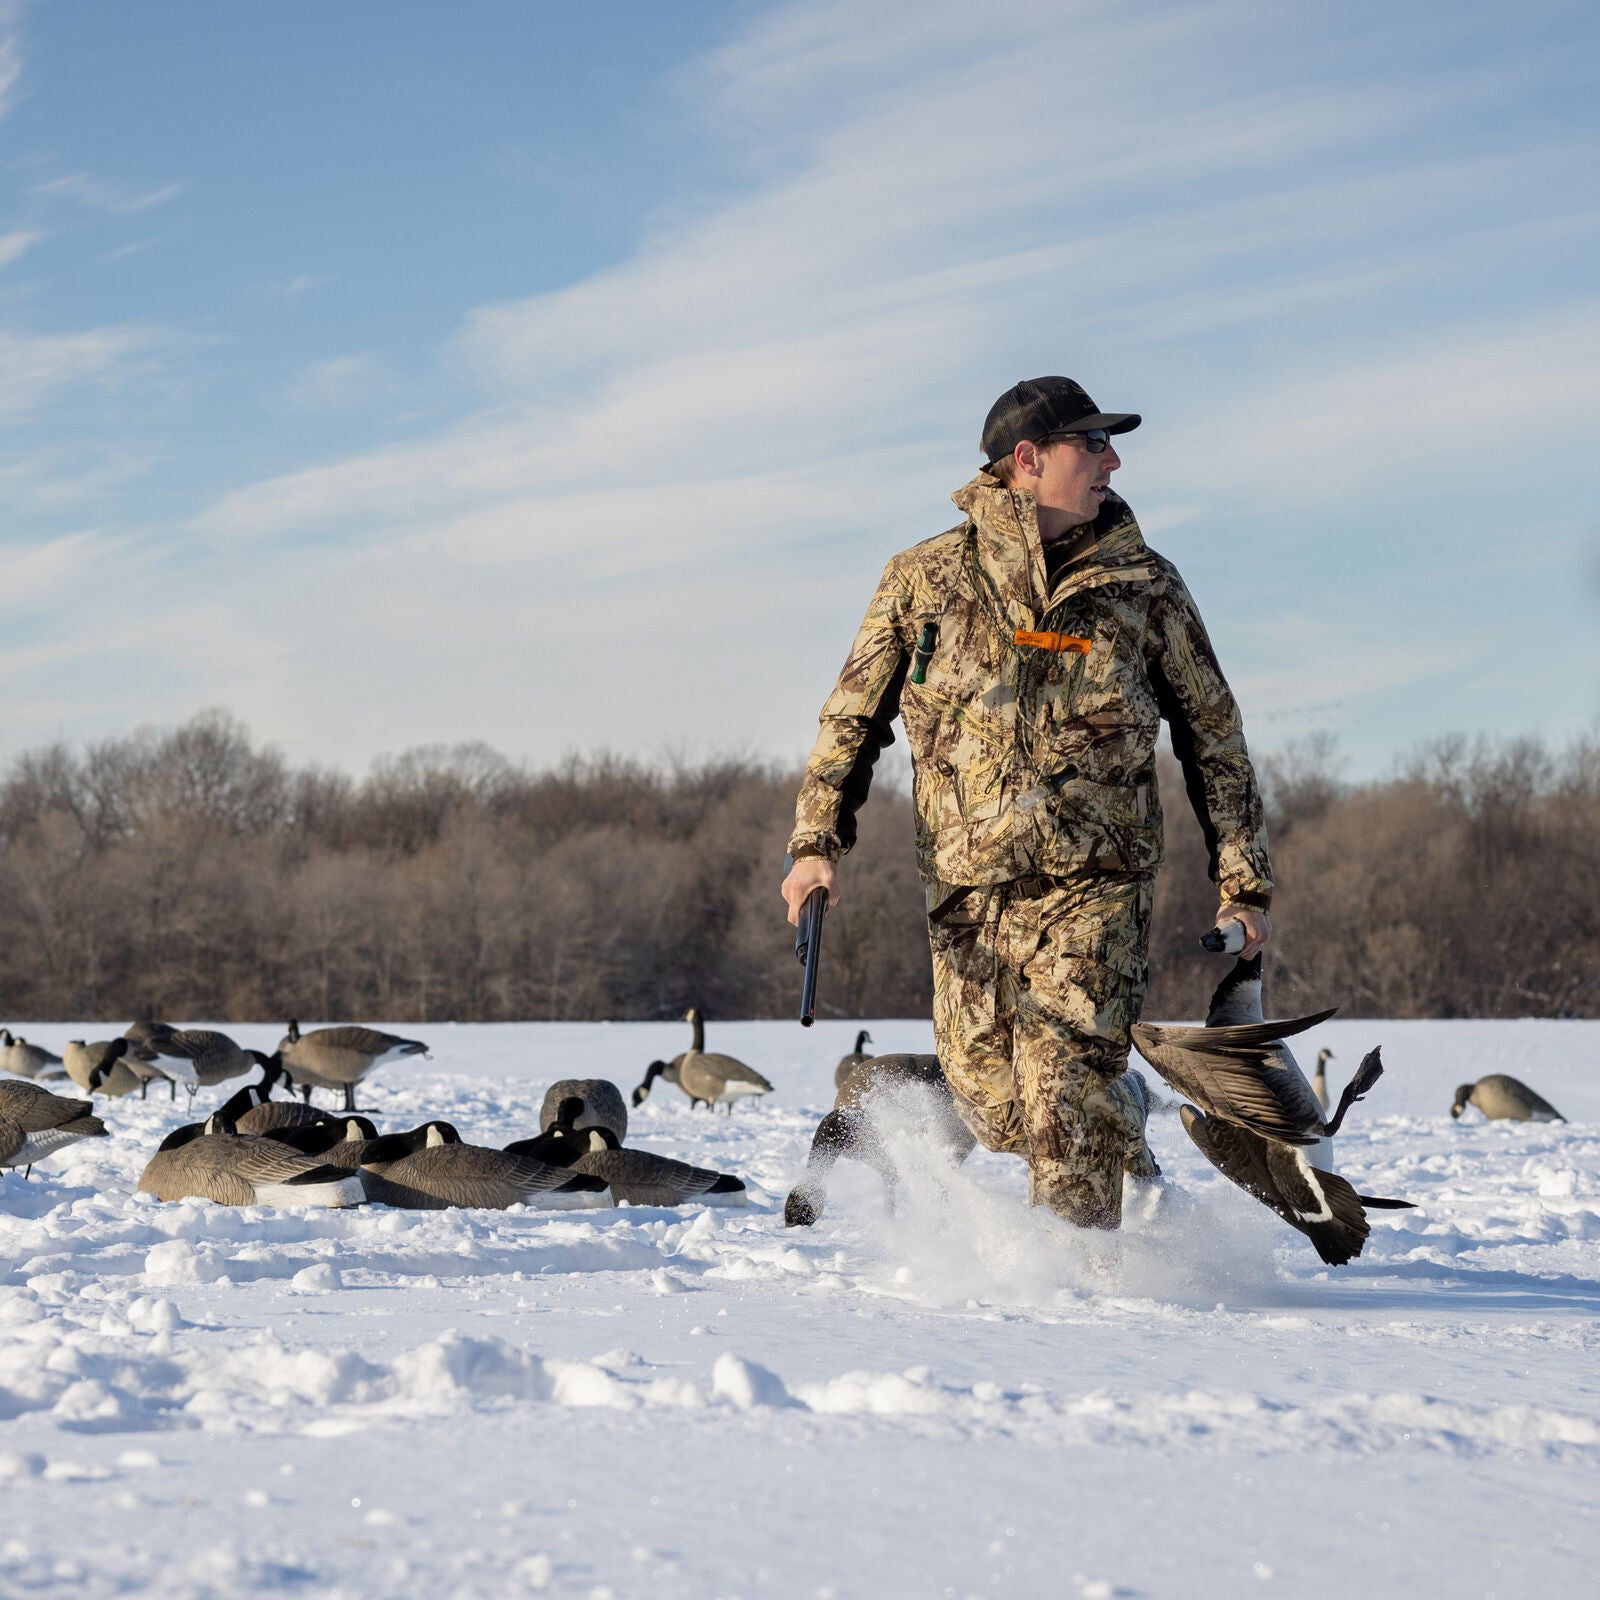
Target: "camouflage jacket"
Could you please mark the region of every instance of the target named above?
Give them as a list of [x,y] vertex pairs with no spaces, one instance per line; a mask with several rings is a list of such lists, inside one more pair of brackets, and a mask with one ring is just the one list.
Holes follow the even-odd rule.
[[[1028,876],[1153,871],[1162,857],[1163,828],[1154,767],[1159,720],[1164,717],[1210,852],[1212,878],[1226,902],[1267,907],[1272,887],[1261,802],[1238,711],[1192,599],[1173,565],[1147,547],[1127,504],[1109,493],[1093,526],[1094,545],[1057,575],[1050,589],[1032,498],[982,472],[953,497],[967,520],[889,561],[835,688],[825,704],[799,796],[791,855],[837,858],[856,841],[855,813],[866,797],[876,756],[894,738],[888,724],[899,714],[912,755],[918,858],[931,912],[960,887],[1001,883]],[[912,681],[913,654],[928,622],[938,631],[922,684]]]

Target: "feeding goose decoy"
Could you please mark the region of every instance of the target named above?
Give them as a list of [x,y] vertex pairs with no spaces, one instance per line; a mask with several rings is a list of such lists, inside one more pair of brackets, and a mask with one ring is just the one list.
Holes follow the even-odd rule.
[[859,1029],[852,1051],[842,1056],[836,1066],[834,1078],[836,1090],[842,1088],[852,1072],[870,1058],[863,1048],[866,1043],[871,1042],[871,1034],[865,1029]]
[[879,1118],[886,1107],[898,1101],[913,1116],[927,1123],[935,1144],[955,1167],[965,1160],[977,1143],[957,1112],[952,1095],[936,1055],[893,1054],[867,1059],[849,1074],[836,1095],[833,1109],[821,1119],[814,1134],[804,1178],[788,1195],[785,1205],[785,1226],[812,1226],[825,1207],[827,1179],[839,1158],[855,1159],[870,1165],[884,1180],[891,1209],[897,1178],[884,1147]]
[[69,1040],[64,1049],[64,1067],[70,1080],[85,1092],[119,1098],[142,1088],[142,1081],[123,1059],[128,1043],[120,1037],[112,1040],[101,1040],[88,1043],[82,1040]]
[[301,1154],[280,1142],[263,1137],[237,1134],[226,1120],[215,1115],[203,1123],[178,1128],[164,1140],[143,1171],[137,1188],[167,1202],[200,1197],[225,1206],[264,1205],[278,1207],[313,1205],[341,1208],[359,1205],[365,1200],[365,1189],[359,1175]]
[[13,1082],[0,1081],[0,1167],[25,1167],[25,1179],[36,1161],[58,1149],[84,1138],[108,1136],[109,1131],[88,1102],[57,1095],[39,1084],[20,1080]]
[[507,1152],[530,1156],[550,1164],[605,1180],[616,1202],[643,1206],[672,1207],[689,1203],[743,1206],[747,1198],[746,1186],[739,1178],[638,1149],[623,1149],[613,1130],[600,1126],[585,1127],[579,1122],[585,1103],[575,1095],[561,1102],[554,1125],[536,1137],[506,1145]]
[[355,1024],[326,1027],[302,1034],[297,1021],[291,1020],[275,1054],[308,1104],[312,1087],[344,1092],[343,1111],[356,1112],[355,1087],[374,1069],[408,1057],[429,1054],[426,1044]]
[[218,1031],[198,1029],[176,1030],[160,1025],[151,1025],[148,1037],[134,1043],[128,1053],[128,1064],[136,1073],[140,1064],[146,1064],[175,1084],[183,1084],[191,1102],[198,1089],[213,1087],[250,1071],[257,1066],[266,1067],[270,1059],[259,1051],[242,1048],[229,1036]]
[[0,1029],[0,1070],[31,1080],[59,1080],[67,1077],[62,1057],[21,1037],[14,1037],[8,1029]]
[[581,1102],[581,1111],[574,1124],[579,1129],[602,1127],[608,1129],[621,1144],[626,1141],[628,1126],[628,1107],[620,1090],[611,1081],[595,1079],[564,1079],[552,1084],[543,1098],[539,1121],[541,1132],[547,1132],[556,1126],[561,1108],[568,1099],[575,1098]]
[[1451,1111],[1452,1118],[1459,1119],[1468,1104],[1475,1106],[1487,1119],[1545,1122],[1567,1121],[1551,1104],[1520,1080],[1505,1074],[1491,1074],[1480,1079],[1474,1084],[1464,1084],[1457,1088]]
[[[640,1106],[649,1095],[657,1078],[682,1090],[686,1094],[690,1093],[682,1084],[680,1074],[680,1064],[683,1059],[681,1055],[669,1063],[658,1059],[650,1063],[640,1084],[631,1093],[631,1103],[634,1108]],[[691,1095],[691,1109],[704,1102]]]
[[[675,1061],[678,1085],[695,1102],[704,1102],[710,1109],[718,1102],[726,1104],[731,1115],[735,1100],[770,1093],[774,1087],[769,1080],[746,1064],[730,1056],[704,1051],[704,1020],[699,1007],[691,1007],[684,1018],[693,1026],[693,1046]],[[641,1088],[647,1089],[649,1077]]]
[[1324,1112],[1328,1110],[1330,1102],[1326,1073],[1326,1063],[1333,1058],[1333,1052],[1328,1047],[1321,1047],[1318,1052],[1314,1074],[1312,1080],[1312,1090]]
[[367,1144],[361,1171],[370,1199],[389,1205],[413,1209],[472,1207],[503,1209],[519,1204],[546,1209],[609,1207],[614,1202],[603,1180],[501,1150],[461,1143],[457,1131],[448,1122],[432,1121],[409,1133],[386,1135]]
[[1334,1117],[1326,1119],[1283,1037],[1314,1025],[1333,1012],[1282,1023],[1264,1021],[1261,1004],[1261,955],[1237,962],[1214,992],[1205,1027],[1198,1029],[1135,1025],[1132,1036],[1141,1053],[1171,1085],[1200,1104],[1180,1107],[1184,1127],[1201,1152],[1227,1177],[1309,1238],[1324,1263],[1339,1266],[1360,1255],[1370,1231],[1366,1210],[1411,1208],[1409,1202],[1357,1194],[1347,1181],[1330,1170],[1328,1144],[1352,1105],[1363,1099],[1384,1071],[1379,1050],[1370,1051],[1341,1095]]

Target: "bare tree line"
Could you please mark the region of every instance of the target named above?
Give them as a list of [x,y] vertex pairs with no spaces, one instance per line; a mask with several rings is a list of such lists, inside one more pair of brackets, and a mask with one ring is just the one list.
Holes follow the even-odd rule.
[[[695,1002],[719,1016],[787,1016],[796,1004],[798,969],[776,891],[798,773],[746,758],[653,764],[602,754],[530,772],[481,745],[421,748],[378,764],[366,779],[291,765],[223,713],[209,712],[176,729],[25,753],[0,780],[0,1017],[32,1018],[507,1020],[667,1017]],[[1555,755],[1529,742],[1472,746],[1456,740],[1433,746],[1385,783],[1342,784],[1331,747],[1304,745],[1265,762],[1277,879],[1271,1003],[1283,1012],[1344,1001],[1348,1013],[1411,1016],[1600,1014],[1600,749],[1587,743]],[[841,1016],[928,1015],[932,994],[908,798],[882,783],[865,810],[840,912],[829,921],[821,1009]],[[1149,1015],[1197,1015],[1217,970],[1195,945],[1216,910],[1200,842],[1174,768],[1163,767],[1170,860],[1158,883]]]

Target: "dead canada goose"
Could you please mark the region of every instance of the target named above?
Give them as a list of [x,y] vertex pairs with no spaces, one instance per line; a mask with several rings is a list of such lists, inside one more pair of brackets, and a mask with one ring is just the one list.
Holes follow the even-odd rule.
[[134,1044],[128,1051],[128,1065],[137,1073],[141,1064],[147,1065],[176,1084],[182,1083],[191,1101],[199,1089],[212,1087],[251,1071],[255,1066],[267,1067],[269,1058],[257,1051],[241,1048],[229,1035],[213,1030],[176,1030],[153,1024],[150,1036]]
[[57,1095],[36,1083],[0,1081],[0,1167],[25,1167],[25,1178],[31,1174],[31,1166],[45,1155],[83,1138],[108,1136],[108,1130],[88,1102]]
[[276,1054],[308,1104],[312,1087],[344,1092],[344,1112],[356,1112],[355,1087],[374,1069],[414,1055],[428,1055],[427,1045],[359,1025],[343,1025],[317,1029],[302,1035],[297,1021],[292,1020]]
[[36,1080],[50,1080],[63,1079],[67,1076],[62,1058],[42,1047],[31,1043],[24,1038],[13,1036],[8,1029],[0,1029],[0,1070],[24,1078]]
[[734,1100],[771,1093],[773,1085],[761,1074],[733,1057],[704,1051],[704,1019],[698,1007],[691,1007],[684,1018],[693,1026],[693,1046],[676,1061],[679,1087],[690,1096],[692,1102],[703,1102],[710,1108],[719,1102],[726,1104],[731,1116]]
[[746,1185],[738,1178],[637,1149],[623,1149],[611,1128],[579,1124],[584,1107],[583,1099],[571,1095],[560,1104],[555,1124],[537,1137],[505,1146],[508,1152],[530,1156],[547,1163],[602,1179],[609,1186],[615,1202],[644,1206],[671,1207],[694,1202],[718,1205],[745,1205],[747,1197]]
[[117,1097],[126,1096],[141,1087],[141,1080],[122,1059],[128,1046],[123,1038],[86,1043],[82,1040],[70,1040],[64,1048],[64,1064],[67,1075],[78,1087],[89,1093]]
[[278,1129],[317,1126],[334,1119],[327,1113],[299,1101],[271,1099],[271,1088],[287,1077],[276,1058],[267,1059],[260,1082],[243,1087],[218,1109],[217,1115],[231,1121],[239,1133],[265,1134]]
[[224,1119],[214,1116],[203,1124],[192,1124],[175,1130],[162,1143],[142,1173],[137,1189],[169,1202],[198,1197],[226,1206],[264,1205],[278,1207],[313,1205],[347,1207],[362,1204],[366,1195],[360,1176],[303,1155],[277,1141],[257,1136],[238,1135]]
[[[1324,1263],[1339,1266],[1360,1255],[1370,1231],[1365,1210],[1409,1208],[1409,1202],[1359,1195],[1345,1179],[1315,1163],[1328,1159],[1323,1141],[1336,1133],[1347,1111],[1375,1085],[1383,1070],[1379,1050],[1369,1052],[1341,1096],[1335,1116],[1324,1122],[1314,1094],[1281,1036],[1310,1026],[1323,1017],[1282,1024],[1262,1021],[1260,973],[1261,956],[1237,962],[1214,993],[1205,1028],[1157,1028],[1139,1024],[1132,1030],[1139,1050],[1173,1086],[1205,1106],[1182,1105],[1179,1116],[1196,1146],[1223,1174],[1309,1237]],[[1260,1132],[1262,1125],[1284,1129],[1277,1136]]]
[[619,1144],[626,1141],[628,1126],[628,1107],[620,1090],[611,1081],[595,1079],[565,1079],[552,1084],[543,1098],[539,1121],[541,1132],[547,1132],[556,1125],[560,1109],[566,1100],[576,1097],[581,1103],[581,1111],[573,1125],[580,1129],[604,1127],[614,1134]]
[[936,1146],[954,1167],[965,1161],[977,1142],[960,1117],[936,1055],[893,1054],[867,1059],[851,1072],[838,1090],[833,1109],[821,1119],[814,1134],[804,1179],[789,1193],[785,1205],[785,1226],[812,1226],[825,1209],[827,1177],[839,1158],[857,1159],[873,1167],[884,1178],[891,1209],[897,1176],[884,1148],[881,1127],[883,1116],[894,1111],[927,1127]]
[[604,1180],[573,1173],[532,1158],[460,1142],[454,1127],[435,1120],[408,1134],[387,1135],[368,1144],[361,1170],[370,1199],[389,1205],[414,1209],[465,1207],[503,1209],[519,1204],[549,1209],[609,1206],[613,1203]]
[[1488,1119],[1544,1122],[1567,1121],[1553,1106],[1520,1080],[1505,1074],[1491,1074],[1480,1079],[1474,1084],[1463,1084],[1457,1090],[1451,1112],[1452,1118],[1459,1119],[1468,1103],[1474,1106]]
[[1333,1058],[1333,1052],[1326,1047],[1321,1047],[1318,1052],[1312,1084],[1312,1090],[1324,1112],[1329,1108],[1330,1100],[1326,1075],[1326,1062]]
[[842,1088],[853,1071],[859,1066],[869,1059],[863,1048],[866,1043],[871,1042],[871,1035],[865,1028],[858,1031],[852,1051],[842,1056],[836,1066],[834,1078],[836,1089]]

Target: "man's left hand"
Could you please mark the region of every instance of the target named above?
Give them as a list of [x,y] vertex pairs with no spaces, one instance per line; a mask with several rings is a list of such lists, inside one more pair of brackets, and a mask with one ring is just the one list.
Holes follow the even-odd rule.
[[1220,927],[1230,920],[1240,921],[1245,930],[1248,941],[1239,953],[1239,960],[1248,959],[1260,951],[1269,940],[1272,932],[1270,918],[1266,910],[1235,904],[1223,904],[1217,913],[1216,925]]

